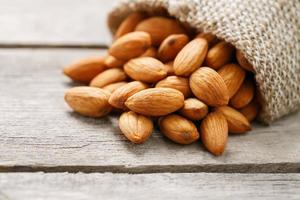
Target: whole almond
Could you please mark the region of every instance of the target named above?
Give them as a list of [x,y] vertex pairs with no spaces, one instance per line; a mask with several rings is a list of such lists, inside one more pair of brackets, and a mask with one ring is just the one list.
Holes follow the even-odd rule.
[[106,70],[98,75],[91,81],[90,86],[94,87],[98,87],[100,88],[112,83],[120,82],[126,80],[126,75],[122,69],[116,68],[113,68]]
[[104,63],[104,59],[100,57],[96,57],[92,58],[85,58],[78,61],[70,65],[65,67],[63,71],[65,75],[66,75],[72,79],[72,80],[80,82],[89,83],[93,78],[106,69],[106,67]]
[[227,120],[229,132],[232,133],[239,134],[244,133],[250,130],[251,130],[251,126],[249,122],[245,116],[241,113],[235,109],[232,108],[228,106],[225,106],[221,107],[215,108],[215,110],[223,114]]
[[123,81],[122,82],[118,82],[109,84],[101,88],[108,91],[111,93],[112,93],[117,89],[122,86],[127,84],[127,82]]
[[258,113],[259,107],[259,106],[256,100],[255,99],[253,100],[247,105],[239,110],[239,112],[240,112],[247,118],[249,122],[253,121],[256,117]]
[[168,138],[174,142],[181,144],[190,144],[198,140],[199,138],[199,134],[196,127],[193,122],[185,118],[175,114],[172,114],[167,116],[159,118],[159,127],[162,133]]
[[168,61],[170,62],[165,63],[165,68],[167,72],[167,75],[174,75],[174,70],[173,66],[174,62],[172,61]]
[[184,106],[181,108],[180,113],[182,115],[191,120],[197,121],[200,120],[206,116],[208,112],[208,106],[199,100],[195,98],[189,98],[184,101]]
[[110,105],[114,106],[114,107],[122,109],[126,109],[125,103],[128,98],[134,94],[138,92],[147,88],[149,87],[145,84],[139,81],[134,81],[129,83],[128,83],[115,90],[110,97],[109,100]]
[[246,78],[241,86],[234,96],[230,99],[230,105],[235,108],[238,109],[239,109],[246,106],[246,105],[250,103],[254,96],[254,90],[255,88],[253,80],[249,78]]
[[156,58],[157,56],[157,49],[153,47],[151,47],[147,49],[140,57],[151,57]]
[[128,60],[139,56],[143,54],[151,45],[151,38],[149,34],[145,32],[139,32],[134,32],[128,33],[119,38],[115,41],[113,43],[109,49],[108,51],[110,55],[114,56],[117,59],[124,60]]
[[225,118],[221,113],[217,112],[211,112],[206,116],[202,122],[200,127],[201,131],[201,139],[203,144],[206,148],[208,151],[217,156],[222,154],[224,151],[227,143],[228,137],[228,127],[227,122]]
[[210,47],[214,45],[219,42],[218,38],[213,34],[209,33],[200,33],[196,35],[197,38],[201,38],[205,39],[208,43],[209,48]]
[[235,64],[228,64],[226,65],[225,65],[218,70],[219,75],[222,77],[227,87],[230,99],[232,97],[233,97],[241,86],[245,78],[246,73],[245,72],[239,65]]
[[134,12],[130,14],[122,21],[122,22],[119,26],[115,34],[114,38],[116,39],[128,33],[133,32],[138,23],[139,23],[146,18],[146,15],[144,13],[138,12]]
[[218,69],[224,65],[230,62],[231,59],[233,55],[235,48],[230,44],[224,41],[218,43],[211,48],[209,50],[206,57],[205,64],[210,67],[217,70]]
[[164,17],[153,17],[146,19],[141,22],[137,25],[135,30],[138,31],[143,31],[149,33],[151,36],[152,44],[156,46],[159,46],[162,41],[167,37],[172,34],[178,34],[185,33],[185,31],[183,27],[179,24],[179,22],[173,19],[168,18]]
[[255,72],[253,67],[247,60],[243,55],[241,51],[239,50],[237,50],[236,53],[236,58],[238,62],[241,67],[248,71]]
[[161,116],[169,114],[178,110],[183,106],[184,101],[184,97],[182,93],[177,90],[169,88],[149,88],[151,89],[146,89],[139,92],[129,97],[125,103],[126,106],[131,110],[138,113],[149,116]]
[[221,76],[214,70],[208,67],[201,67],[191,75],[190,80],[190,87],[193,93],[198,99],[202,101],[206,104],[212,106],[220,106],[227,105],[229,101],[229,96],[226,84],[225,83]]
[[162,79],[167,76],[167,72],[165,67],[163,63],[156,59],[151,57],[142,57],[138,58],[132,59],[124,65],[124,69],[127,75],[131,77],[132,79],[149,83],[154,83]]
[[70,89],[66,91],[65,96],[65,100],[70,107],[76,112],[89,117],[101,117],[107,114],[111,111],[112,107],[109,105],[108,100],[110,96],[109,92],[99,88],[88,87],[86,86],[83,86],[79,87],[75,87]]
[[183,48],[177,55],[174,61],[174,71],[176,75],[183,76],[188,76],[198,68],[201,66],[204,60],[207,53],[208,48],[208,44],[206,40],[201,38],[197,38],[191,41],[185,46]]
[[105,58],[104,63],[108,68],[122,68],[125,63],[125,61],[117,59],[114,57],[110,55],[109,55]]
[[124,135],[125,135],[127,139],[134,143],[139,144],[144,142],[149,138],[153,131],[153,123],[151,119],[145,116],[129,111],[130,112],[125,112],[120,116],[119,121],[119,127]]
[[169,36],[165,39],[164,39],[160,46],[158,50],[158,57],[161,61],[165,62],[173,60],[181,49],[189,42],[189,39],[187,35],[183,34],[174,34]]
[[183,93],[184,97],[186,98],[190,96],[191,95],[191,91],[189,85],[189,80],[186,78],[175,76],[169,76],[164,79],[158,82],[155,87],[158,88],[171,88],[176,89]]

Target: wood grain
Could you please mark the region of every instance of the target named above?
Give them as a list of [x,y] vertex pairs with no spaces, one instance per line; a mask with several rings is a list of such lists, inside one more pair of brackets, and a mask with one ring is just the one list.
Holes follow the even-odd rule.
[[172,143],[156,131],[147,143],[140,145],[135,145],[128,142],[118,129],[116,116],[99,119],[86,118],[73,113],[64,102],[63,97],[65,89],[75,85],[62,75],[62,67],[79,58],[104,54],[101,50],[63,49],[59,50],[35,49],[5,49],[0,51],[1,68],[0,73],[0,155],[0,171],[40,171],[61,172],[65,171],[74,172],[80,171],[89,172],[120,172],[129,173],[174,172],[286,172],[300,172],[300,112],[288,116],[268,127],[256,124],[252,131],[245,135],[230,137],[227,150],[223,156],[215,157],[205,151],[199,142],[187,146],[183,146]]
[[255,199],[274,200],[280,200],[284,199],[295,200],[300,198],[300,174],[247,174],[199,173],[183,174],[185,173],[173,174],[166,173],[160,174],[141,174],[137,175],[123,174],[112,174],[108,173],[102,174],[86,174],[80,173],[76,174],[60,173],[50,173],[46,174],[42,173],[10,173],[8,174],[0,174],[0,199],[5,200],[19,200],[28,199],[35,200],[39,199],[48,200],[64,199],[81,200],[108,199],[128,199],[132,200],[149,199],[196,199],[204,199],[208,200],[219,199],[229,200],[236,199],[251,200]]

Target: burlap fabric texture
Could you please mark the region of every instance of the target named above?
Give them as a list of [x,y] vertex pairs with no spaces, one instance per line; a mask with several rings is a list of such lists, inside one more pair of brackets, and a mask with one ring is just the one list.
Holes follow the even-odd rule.
[[300,106],[300,0],[123,0],[118,3],[109,14],[108,19],[109,27],[113,33],[125,17],[133,11],[145,11],[152,14],[159,13],[164,9],[172,16],[189,25],[200,32],[210,32],[230,43],[242,51],[244,55],[254,67],[256,74],[255,78],[263,99],[263,103],[259,118],[262,122],[269,123],[285,115],[297,110]]

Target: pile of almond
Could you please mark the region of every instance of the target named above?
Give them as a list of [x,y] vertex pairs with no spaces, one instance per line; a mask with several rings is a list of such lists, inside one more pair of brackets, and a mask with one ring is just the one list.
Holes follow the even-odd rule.
[[153,132],[153,123],[157,122],[161,133],[174,142],[181,144],[190,144],[200,139],[207,150],[216,156],[223,153],[227,144],[228,133],[235,134],[242,134],[252,129],[250,122],[256,117],[259,108],[256,96],[255,85],[253,77],[253,68],[235,47],[211,34],[203,33],[196,34],[192,29],[172,18],[163,16],[148,16],[144,13],[136,12],[129,15],[120,25],[114,37],[114,41],[108,50],[108,54],[104,57],[86,58],[64,68],[64,73],[75,81],[90,85],[70,88],[65,94],[65,100],[74,111],[89,117],[102,117],[114,111],[122,113],[119,119],[119,128],[128,140],[134,143],[144,143]]

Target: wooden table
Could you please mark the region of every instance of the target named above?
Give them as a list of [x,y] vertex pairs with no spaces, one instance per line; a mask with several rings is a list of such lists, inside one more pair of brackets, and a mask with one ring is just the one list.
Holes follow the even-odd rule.
[[110,36],[106,26],[106,14],[114,2],[110,0],[0,0],[0,172],[0,200],[34,199],[124,199],[198,199],[202,197],[208,199],[300,199],[300,111],[292,114],[276,122],[269,127],[255,124],[254,130],[245,135],[230,137],[227,151],[223,156],[215,157],[203,150],[200,143],[185,146],[177,145],[169,141],[156,131],[147,143],[135,146],[126,140],[117,127],[117,116],[96,119],[86,118],[73,113],[64,102],[63,96],[66,89],[76,85],[62,75],[62,67],[79,58],[105,54],[105,48],[110,42]]

